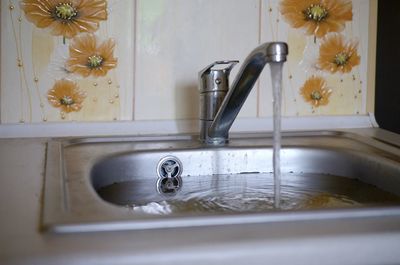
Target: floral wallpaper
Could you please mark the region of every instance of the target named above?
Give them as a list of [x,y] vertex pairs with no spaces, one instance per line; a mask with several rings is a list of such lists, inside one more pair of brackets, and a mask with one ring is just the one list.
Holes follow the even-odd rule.
[[[155,120],[198,119],[197,72],[213,61],[238,59],[242,61],[252,49],[262,42],[273,41],[286,41],[289,45],[289,56],[284,68],[283,89],[283,116],[335,115],[366,115],[369,22],[370,1],[360,0],[223,0],[215,1],[191,0],[9,0],[1,2],[1,78],[0,105],[1,123],[15,123],[76,121]],[[267,117],[272,115],[270,71],[264,70],[240,113],[239,117]],[[239,68],[235,67],[231,74],[231,81]]]
[[352,20],[352,4],[351,0],[282,0],[280,3],[280,12],[292,28],[304,28],[306,35],[314,36],[316,38],[321,38],[331,32],[341,32],[345,27],[345,22]]
[[[77,34],[87,32],[92,33],[98,30],[100,21],[107,20],[107,2],[104,0],[79,1],[75,0],[69,1],[62,0],[52,1],[30,0],[22,0],[20,3],[21,8],[24,12],[26,19],[40,28],[49,28],[52,35],[57,36],[61,36],[65,38],[74,38]],[[12,10],[12,5],[10,7]]]
[[[346,37],[341,33],[345,28],[347,22],[352,21],[353,15],[352,0],[282,0],[280,3],[280,11],[286,21],[291,27],[304,30],[305,34],[313,38],[315,44],[320,44],[313,48],[319,49],[317,57],[308,59],[313,60],[306,70],[312,72],[312,75],[305,81],[304,85],[300,88],[300,92],[305,102],[307,102],[315,108],[329,104],[329,98],[332,93],[332,89],[327,86],[327,81],[321,74],[326,73],[333,74],[338,73],[343,74],[347,74],[351,72],[353,68],[360,64],[360,57],[357,52],[358,43],[354,40],[346,40]],[[305,56],[310,56],[306,53]]]
[[[121,86],[119,69],[120,65],[116,50],[127,47],[126,43],[120,48],[118,39],[121,35],[132,36],[132,23],[125,19],[128,27],[123,30],[118,29],[116,23],[122,10],[126,9],[125,13],[132,16],[133,6],[130,1],[82,0],[28,0],[12,1],[2,1],[2,25],[9,29],[1,32],[7,38],[2,44],[2,65],[8,65],[2,67],[1,114],[2,122],[39,122],[85,120],[108,120],[131,119],[133,114],[121,111],[120,93],[129,96],[132,92],[126,92]],[[129,68],[133,59],[123,61],[123,67]],[[10,63],[16,59],[17,65],[13,68]],[[125,83],[125,88],[131,89],[131,84]],[[129,50],[134,48],[130,43]]]

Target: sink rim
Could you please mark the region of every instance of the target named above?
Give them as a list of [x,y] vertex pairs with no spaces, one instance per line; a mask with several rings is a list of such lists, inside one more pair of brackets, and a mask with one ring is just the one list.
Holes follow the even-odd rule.
[[[78,211],[69,205],[70,198],[66,195],[69,191],[70,186],[60,185],[60,178],[65,184],[65,165],[63,161],[65,148],[75,148],[83,145],[104,143],[107,139],[107,143],[126,142],[136,141],[134,142],[173,141],[189,141],[191,145],[200,148],[204,147],[195,140],[193,135],[182,135],[178,136],[165,136],[125,137],[65,139],[48,141],[47,148],[44,206],[42,222],[42,228],[47,231],[64,233],[69,232],[80,232],[122,230],[140,230],[153,228],[184,227],[234,224],[236,225],[245,224],[307,220],[318,219],[348,219],[384,216],[400,217],[400,207],[388,207],[356,209],[352,208],[351,211],[344,209],[329,209],[297,212],[299,211],[272,213],[251,214],[247,213],[233,214],[227,216],[221,215],[188,217],[184,215],[162,216],[144,216],[136,215],[134,219],[127,214],[121,215],[121,210],[115,210],[116,206],[99,199],[93,190],[88,192],[98,210],[109,212],[108,216],[100,218],[95,214],[87,214]],[[349,139],[381,149],[393,153],[393,146],[346,131],[320,132],[292,132],[283,136],[293,135],[297,137],[319,135],[330,137],[343,137]],[[247,138],[256,139],[264,139],[269,137],[265,134],[239,134],[233,137],[234,141]],[[395,156],[400,158],[400,149],[394,148]]]

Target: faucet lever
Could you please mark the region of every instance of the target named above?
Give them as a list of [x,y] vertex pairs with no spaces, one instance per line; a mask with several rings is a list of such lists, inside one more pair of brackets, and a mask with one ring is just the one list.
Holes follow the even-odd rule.
[[199,72],[199,78],[200,78],[206,74],[208,72],[215,66],[218,65],[222,65],[227,64],[229,65],[225,68],[221,69],[218,69],[228,74],[229,76],[229,74],[232,69],[239,61],[237,60],[227,60],[225,61],[215,61],[215,62],[210,64],[203,69]]
[[206,138],[207,134],[206,128],[210,126],[215,117],[217,112],[220,108],[223,101],[228,92],[229,86],[229,75],[232,68],[240,61],[234,60],[228,61],[217,61],[207,66],[199,72],[199,76],[200,104],[200,116],[201,128],[203,128],[200,133],[200,138],[203,142]]

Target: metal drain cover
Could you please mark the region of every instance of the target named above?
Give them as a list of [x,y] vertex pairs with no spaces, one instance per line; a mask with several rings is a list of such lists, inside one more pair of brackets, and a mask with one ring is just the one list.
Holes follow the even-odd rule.
[[177,158],[173,156],[167,156],[160,160],[157,167],[157,173],[159,177],[157,184],[157,189],[159,193],[167,195],[175,195],[180,189],[182,185],[182,181],[181,176],[183,168],[181,161]]
[[177,158],[173,156],[167,156],[160,160],[157,167],[157,173],[160,178],[174,178],[179,177],[182,173],[183,168],[182,165],[181,161]]

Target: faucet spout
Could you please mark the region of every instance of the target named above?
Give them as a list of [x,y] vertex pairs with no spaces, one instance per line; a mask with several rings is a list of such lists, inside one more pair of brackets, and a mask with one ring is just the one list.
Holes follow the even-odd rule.
[[208,130],[208,136],[206,140],[206,144],[222,144],[227,142],[228,140],[229,131],[234,121],[262,71],[267,63],[282,63],[286,61],[286,57],[288,53],[288,47],[286,43],[282,42],[273,42],[269,43],[265,43],[259,46],[252,51],[245,60],[234,81],[232,87],[228,92]]

